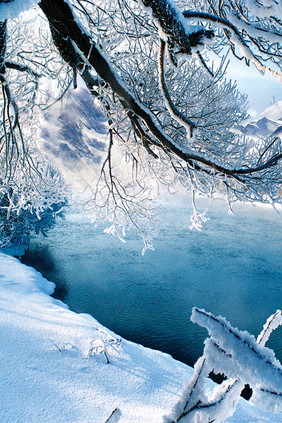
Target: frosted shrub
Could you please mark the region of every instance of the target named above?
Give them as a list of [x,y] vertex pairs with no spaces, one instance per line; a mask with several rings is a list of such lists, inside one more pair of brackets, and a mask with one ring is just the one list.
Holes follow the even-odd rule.
[[0,248],[7,247],[11,248],[22,246],[28,247],[31,233],[42,234],[46,236],[48,231],[54,226],[56,217],[63,217],[63,208],[67,203],[67,198],[63,182],[58,172],[48,167],[42,167],[39,173],[34,174],[30,181],[23,177],[19,171],[14,179],[7,184],[2,177],[1,168],[0,171]]
[[[253,392],[251,403],[264,411],[276,413],[282,410],[282,366],[275,356],[273,351],[264,346],[272,331],[282,324],[281,310],[279,310],[268,319],[257,340],[247,332],[233,328],[223,317],[216,317],[204,310],[194,308],[192,313],[191,320],[208,330],[209,337],[206,341],[203,355],[196,363],[194,367],[194,373],[183,393],[181,398],[170,415],[164,418],[164,422],[169,423],[180,422],[199,423],[222,422],[233,414],[241,392],[245,384],[249,384]],[[224,374],[229,378],[216,387],[211,393],[206,385],[208,376],[211,371]]]
[[62,343],[58,343],[51,339],[50,340],[53,345],[61,352],[70,351],[74,351],[78,354],[82,355],[87,360],[94,356],[103,354],[108,365],[110,362],[110,355],[120,350],[122,343],[121,338],[117,338],[112,336],[109,332],[104,329],[96,328],[95,333],[96,334],[93,338],[84,340],[84,345],[79,345],[75,343],[66,342]]
[[103,354],[106,360],[106,363],[109,364],[110,362],[109,354],[109,350],[114,350],[116,351],[120,349],[122,342],[121,338],[115,338],[108,333],[108,332],[103,329],[101,329],[97,328],[98,334],[98,336],[90,340],[90,341],[87,352],[86,353],[86,359],[89,359],[91,356]]
[[98,338],[91,340],[88,351],[86,357],[88,360],[91,356],[95,355],[104,354],[106,361],[107,365],[108,364],[110,363],[109,356],[106,346],[105,342],[101,339],[96,339]]

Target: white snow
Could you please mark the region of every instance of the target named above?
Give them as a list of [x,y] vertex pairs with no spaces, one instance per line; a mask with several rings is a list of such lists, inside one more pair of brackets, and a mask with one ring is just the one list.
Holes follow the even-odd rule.
[[[167,415],[179,399],[184,386],[192,375],[192,369],[163,353],[151,350],[124,340],[120,344],[120,338],[102,326],[90,315],[73,313],[61,302],[50,297],[55,285],[49,282],[33,269],[22,264],[15,258],[0,253],[0,330],[1,334],[0,353],[0,396],[1,400],[0,415],[0,423],[76,423],[103,423],[118,408],[111,421],[152,423],[162,422],[162,416]],[[235,413],[227,422],[268,422],[277,423],[281,421],[281,415],[271,415],[260,411],[241,399]],[[105,348],[111,362],[106,365]]]

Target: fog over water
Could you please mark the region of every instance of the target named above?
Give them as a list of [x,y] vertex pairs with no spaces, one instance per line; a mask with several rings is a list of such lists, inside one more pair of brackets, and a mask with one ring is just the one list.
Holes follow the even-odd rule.
[[[282,308],[282,273],[281,269],[282,255],[281,243],[282,218],[270,208],[241,205],[235,207],[235,215],[230,215],[224,201],[211,204],[206,215],[210,218],[201,232],[190,230],[191,207],[183,204],[165,204],[160,225],[160,233],[155,242],[155,251],[148,251],[142,256],[143,243],[134,231],[129,233],[125,244],[115,237],[103,233],[103,227],[95,228],[81,212],[71,209],[49,234],[48,238],[34,237],[28,252],[22,261],[33,266],[57,284],[56,296],[68,304],[71,309],[79,313],[90,313],[101,323],[123,337],[150,347],[170,353],[177,359],[192,365],[202,352],[206,331],[190,322],[191,308],[196,306],[227,318],[233,326],[257,336],[269,315]],[[278,359],[282,360],[282,331],[280,327],[271,337],[267,345],[273,348]]]

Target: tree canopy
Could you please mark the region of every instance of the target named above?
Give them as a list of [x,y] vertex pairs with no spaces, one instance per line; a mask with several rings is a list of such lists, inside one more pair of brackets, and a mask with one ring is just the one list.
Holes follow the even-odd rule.
[[[275,0],[191,0],[187,1],[159,0],[42,0],[38,2],[23,1],[21,8],[37,2],[34,16],[22,15],[15,24],[9,17],[15,15],[19,4],[16,0],[2,1],[0,6],[0,69],[2,120],[0,139],[1,182],[8,185],[19,172],[28,168],[31,174],[38,170],[31,151],[32,139],[36,137],[40,113],[55,101],[63,97],[65,92],[83,81],[94,101],[99,103],[107,119],[108,127],[108,147],[101,165],[101,171],[89,205],[94,207],[100,217],[114,222],[113,232],[130,225],[135,225],[145,240],[146,247],[150,246],[150,230],[151,210],[150,203],[155,194],[158,184],[182,184],[190,193],[212,196],[217,193],[224,194],[230,202],[238,200],[274,203],[281,202],[281,141],[280,137],[250,141],[233,130],[234,126],[246,117],[246,98],[238,92],[236,85],[224,77],[230,54],[248,65],[252,64],[262,73],[269,73],[282,82],[281,69],[282,5]],[[57,87],[51,92],[44,89],[47,80],[57,80]],[[200,224],[201,215],[195,211],[194,222],[196,226]]]

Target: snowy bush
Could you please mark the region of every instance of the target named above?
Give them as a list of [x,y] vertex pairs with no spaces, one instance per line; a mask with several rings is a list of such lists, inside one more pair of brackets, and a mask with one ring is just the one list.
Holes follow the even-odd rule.
[[75,351],[83,356],[87,360],[94,356],[103,354],[108,365],[110,362],[110,354],[119,351],[121,347],[122,343],[121,338],[112,336],[109,332],[104,329],[100,328],[96,328],[96,335],[92,339],[85,340],[85,345],[83,346],[74,345],[68,342],[60,343],[54,342],[54,340],[50,339],[51,343],[61,352],[66,351]]
[[[264,346],[272,331],[282,324],[281,310],[279,310],[268,319],[257,340],[247,332],[233,328],[223,317],[216,317],[204,310],[194,308],[192,313],[191,320],[208,330],[210,338],[206,339],[203,356],[199,358],[194,367],[194,373],[181,398],[170,415],[164,418],[164,422],[169,423],[179,422],[188,423],[196,422],[201,423],[220,422],[224,421],[234,413],[241,391],[247,383],[251,386],[253,392],[251,403],[264,411],[278,413],[282,408],[282,367],[280,363],[275,357],[273,351]],[[207,378],[211,371],[226,375],[228,379],[211,391],[206,386]]]
[[27,247],[30,241],[30,237],[31,233],[47,235],[48,230],[54,226],[56,217],[63,217],[63,208],[67,203],[67,198],[63,182],[59,174],[51,168],[45,167],[40,174],[34,175],[28,184],[26,178],[21,178],[21,173],[18,174],[14,181],[8,184],[4,183],[0,173],[0,248],[7,247],[18,247],[22,246]]

